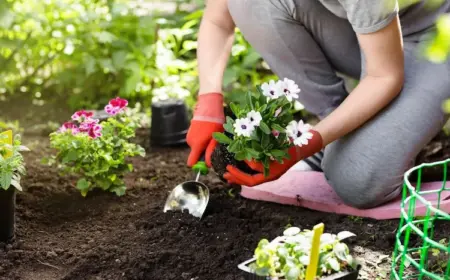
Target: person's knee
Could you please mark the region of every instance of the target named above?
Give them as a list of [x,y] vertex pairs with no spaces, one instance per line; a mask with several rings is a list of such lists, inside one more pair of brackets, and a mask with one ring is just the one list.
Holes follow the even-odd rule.
[[[236,25],[241,29],[248,30],[249,27],[270,31],[273,27],[273,21],[281,16],[282,17],[285,12],[283,11],[286,7],[286,3],[280,3],[281,1],[276,1],[246,0],[228,0],[228,5],[229,11]],[[290,2],[286,0],[285,2]]]
[[373,159],[369,161],[367,158],[362,157],[349,160],[344,160],[343,158],[328,156],[324,158],[322,166],[326,177],[329,183],[345,204],[360,209],[365,209],[372,208],[391,200],[399,195],[401,188],[402,176],[401,172],[395,173],[394,168],[389,169],[386,162],[376,162],[381,160]]

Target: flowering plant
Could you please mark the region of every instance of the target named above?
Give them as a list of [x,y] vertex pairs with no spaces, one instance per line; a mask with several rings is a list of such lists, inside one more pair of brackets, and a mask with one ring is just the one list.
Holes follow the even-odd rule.
[[310,125],[293,120],[292,108],[300,90],[293,80],[285,79],[276,82],[272,80],[268,83],[262,84],[255,93],[249,92],[248,91],[246,101],[238,105],[230,102],[230,108],[235,116],[235,119],[228,116],[224,125],[225,133],[214,133],[213,136],[218,142],[227,146],[227,150],[234,155],[236,160],[240,161],[245,160],[253,160],[261,162],[264,167],[264,173],[266,177],[269,172],[270,161],[277,161],[281,163],[289,157],[288,151],[291,146],[296,145],[302,146],[308,144],[308,140],[312,138],[312,134],[309,131]]
[[12,186],[16,188],[17,190],[22,191],[21,182],[21,176],[25,174],[25,165],[23,157],[21,152],[25,151],[29,151],[29,149],[21,144],[21,140],[19,135],[15,135],[12,145],[8,144],[4,140],[8,138],[8,136],[4,134],[0,134],[0,187],[4,190],[8,190]]
[[[258,276],[264,276],[277,277],[274,279],[301,280],[305,279],[307,266],[309,266],[313,235],[313,231],[306,230],[302,231],[296,227],[292,227],[285,230],[283,235],[271,242],[266,239],[261,239],[254,253],[255,261],[250,267]],[[352,257],[346,244],[342,242],[345,239],[356,235],[348,231],[344,231],[337,234],[323,233],[320,238],[318,271],[317,276],[319,277],[345,271],[357,270],[358,262]]]
[[106,120],[101,122],[93,117],[93,113],[82,110],[72,114],[72,121],[64,123],[59,130],[50,134],[51,146],[59,151],[51,160],[50,164],[57,162],[64,173],[74,173],[81,176],[76,186],[84,196],[95,187],[113,192],[119,195],[124,195],[126,188],[123,179],[124,173],[132,171],[133,165],[126,162],[127,157],[144,156],[145,152],[142,147],[129,141],[135,136],[135,131],[139,126],[138,120],[127,114],[127,99],[115,98],[108,103],[103,110],[111,116]]

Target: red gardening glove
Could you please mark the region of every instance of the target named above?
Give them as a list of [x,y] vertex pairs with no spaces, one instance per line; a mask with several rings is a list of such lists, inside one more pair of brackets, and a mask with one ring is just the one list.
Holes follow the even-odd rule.
[[300,146],[294,146],[290,148],[288,152],[291,158],[284,160],[281,164],[276,161],[272,161],[269,166],[269,174],[266,178],[263,173],[264,169],[263,165],[259,162],[251,161],[246,161],[250,168],[258,172],[258,174],[253,175],[243,172],[234,166],[228,165],[227,170],[228,172],[224,174],[224,178],[231,184],[236,184],[248,186],[253,186],[261,184],[265,182],[276,180],[294,165],[301,160],[309,157],[320,151],[323,145],[323,141],[321,136],[317,131],[309,130],[313,135],[311,139],[309,139],[308,144]]
[[223,102],[223,95],[220,93],[208,93],[206,94],[199,94],[194,114],[186,138],[187,143],[190,147],[191,151],[188,158],[187,165],[191,167],[197,163],[203,153],[205,153],[205,159],[208,166],[211,167],[211,162],[210,157],[217,143],[212,137],[213,132],[224,132],[223,124],[225,120]]

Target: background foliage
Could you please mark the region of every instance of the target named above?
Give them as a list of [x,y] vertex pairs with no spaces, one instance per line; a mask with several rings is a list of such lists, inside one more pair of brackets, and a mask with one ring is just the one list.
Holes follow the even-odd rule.
[[[64,100],[72,109],[87,108],[95,109],[117,95],[127,98],[132,102],[138,101],[148,107],[152,101],[172,97],[187,98],[187,103],[192,104],[192,98],[198,89],[196,62],[196,34],[202,15],[202,6],[197,6],[199,1],[174,1],[175,13],[158,12],[154,10],[168,5],[158,5],[152,2],[143,3],[115,0],[7,0],[2,0],[0,11],[0,66],[0,99],[5,100],[13,95],[32,99],[34,104],[41,105],[50,100]],[[224,84],[228,92],[235,92],[249,84],[259,83],[272,74],[263,65],[260,56],[252,50],[242,36],[238,33],[229,67],[226,72]],[[183,4],[191,4],[191,9],[183,9]]]
[[[186,99],[187,104],[192,105],[198,88],[196,62],[196,33],[202,16],[204,0],[144,1],[103,0],[0,0],[0,87],[0,101],[12,99],[28,100],[38,107],[52,101],[67,105],[69,110],[84,108],[96,109],[113,97],[119,95],[130,100],[131,104],[141,102],[148,109],[152,101],[176,97]],[[238,93],[246,90],[249,85],[259,84],[274,77],[268,67],[237,30],[237,34],[229,64],[225,74],[224,84],[228,99],[234,100],[244,96]],[[423,49],[428,58],[436,62],[446,60],[450,47],[450,18],[446,16],[439,19],[435,38]]]

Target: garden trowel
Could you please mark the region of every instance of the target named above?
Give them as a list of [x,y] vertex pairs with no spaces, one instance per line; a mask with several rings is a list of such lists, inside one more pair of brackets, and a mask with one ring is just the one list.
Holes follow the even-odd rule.
[[208,187],[199,181],[200,175],[208,175],[208,168],[204,160],[204,156],[203,158],[192,167],[193,170],[196,174],[195,181],[188,181],[180,184],[175,187],[169,195],[165,203],[164,212],[180,210],[181,211],[188,210],[190,214],[196,217],[201,219],[206,209],[209,199],[209,191]]

